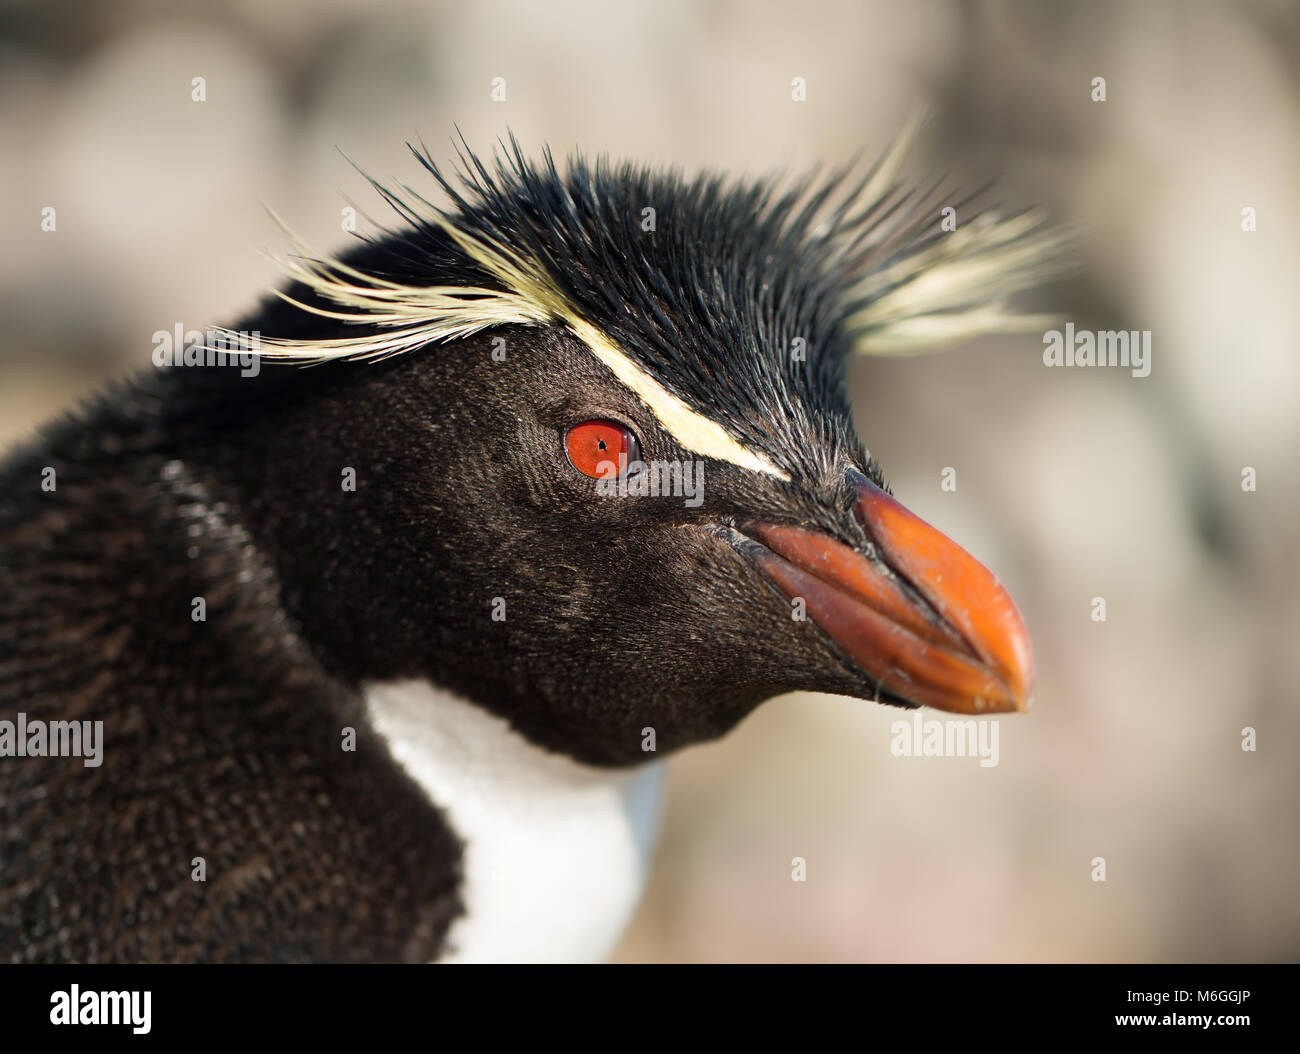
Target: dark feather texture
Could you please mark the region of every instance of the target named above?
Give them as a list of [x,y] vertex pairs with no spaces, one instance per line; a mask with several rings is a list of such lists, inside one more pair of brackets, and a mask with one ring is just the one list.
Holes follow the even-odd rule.
[[[1050,269],[1060,242],[1023,217],[971,219],[959,234],[935,235],[934,195],[909,197],[894,186],[899,149],[857,181],[844,172],[787,186],[575,159],[562,173],[547,153],[534,166],[512,140],[491,168],[466,150],[451,176],[416,152],[448,202],[436,207],[408,188],[379,189],[406,222],[334,258],[305,253],[288,263],[296,281],[234,328],[263,335],[264,367],[254,377],[217,365],[147,370],[44,431],[0,466],[0,719],[103,720],[104,765],[90,769],[71,758],[0,758],[0,959],[337,960],[434,959],[462,907],[462,833],[405,773],[367,716],[367,684],[424,680],[493,714],[532,744],[594,767],[642,765],[650,729],[661,754],[724,734],[766,698],[801,688],[910,705],[793,607],[753,563],[758,543],[741,532],[756,519],[815,532],[879,565],[883,582],[896,581],[859,514],[865,476],[881,479],[853,427],[845,375],[849,351],[1015,322],[987,303]],[[607,496],[565,456],[570,429],[597,420],[626,427],[652,464],[708,463],[698,504],[670,495]],[[207,861],[208,882],[192,880],[194,857]],[[617,371],[626,362],[652,393]]]

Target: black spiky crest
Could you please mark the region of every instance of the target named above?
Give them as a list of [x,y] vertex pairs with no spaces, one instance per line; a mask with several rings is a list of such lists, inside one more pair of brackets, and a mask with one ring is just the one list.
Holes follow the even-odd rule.
[[349,334],[328,341],[264,341],[263,353],[310,362],[338,358],[380,358],[498,325],[589,325],[681,401],[787,471],[815,471],[852,431],[844,375],[849,349],[888,354],[989,331],[1042,327],[1045,318],[1007,313],[1000,302],[1010,293],[1060,272],[1069,236],[1043,229],[1034,216],[976,214],[956,233],[939,229],[940,185],[921,193],[902,190],[895,175],[912,129],[863,178],[853,180],[848,169],[791,183],[778,179],[731,181],[711,173],[688,179],[678,172],[573,155],[562,172],[548,149],[530,163],[513,135],[495,151],[490,168],[460,139],[453,171],[440,169],[424,145],[410,149],[449,200],[437,206],[408,186],[370,182],[410,227],[385,232],[393,264],[380,273],[304,252],[287,269],[315,293],[315,303],[296,300],[305,310],[341,321]]

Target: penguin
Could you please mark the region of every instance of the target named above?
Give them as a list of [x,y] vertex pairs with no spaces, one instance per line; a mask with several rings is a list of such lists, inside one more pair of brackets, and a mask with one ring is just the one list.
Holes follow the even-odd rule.
[[609,955],[637,904],[652,857],[666,756],[725,734],[767,698],[798,690],[974,715],[1025,711],[1034,688],[1026,623],[995,574],[899,502],[855,429],[846,376],[854,353],[900,354],[982,333],[1042,329],[1043,319],[1007,307],[1010,296],[1063,271],[1069,236],[1032,213],[975,212],[954,231],[939,227],[944,190],[909,191],[898,175],[907,136],[865,172],[743,180],[582,158],[530,160],[513,136],[484,158],[459,141],[450,167],[413,146],[429,186],[373,185],[399,218],[336,256],[293,242],[285,283],[239,323],[207,334],[195,352],[122,379],[8,454],[0,470],[0,955],[14,962],[353,962],[598,961]]

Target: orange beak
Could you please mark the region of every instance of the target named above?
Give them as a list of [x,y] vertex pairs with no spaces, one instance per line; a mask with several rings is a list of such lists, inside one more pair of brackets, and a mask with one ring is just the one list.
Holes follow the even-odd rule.
[[1025,711],[1031,702],[1034,679],[1032,653],[1025,624],[1011,597],[993,574],[965,551],[865,478],[859,478],[856,512],[877,550],[874,558],[816,531],[759,522],[745,531],[765,547],[754,556],[759,570],[791,599],[802,598],[809,618],[857,665],[875,681],[881,693],[912,703],[967,714]]

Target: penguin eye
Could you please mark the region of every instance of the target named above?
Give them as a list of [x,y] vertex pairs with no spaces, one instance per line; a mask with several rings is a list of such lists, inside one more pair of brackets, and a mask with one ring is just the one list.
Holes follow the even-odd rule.
[[626,473],[630,465],[640,460],[640,447],[638,438],[629,428],[615,421],[602,419],[583,422],[570,429],[565,438],[566,451],[571,464],[584,475],[594,478],[614,479]]

